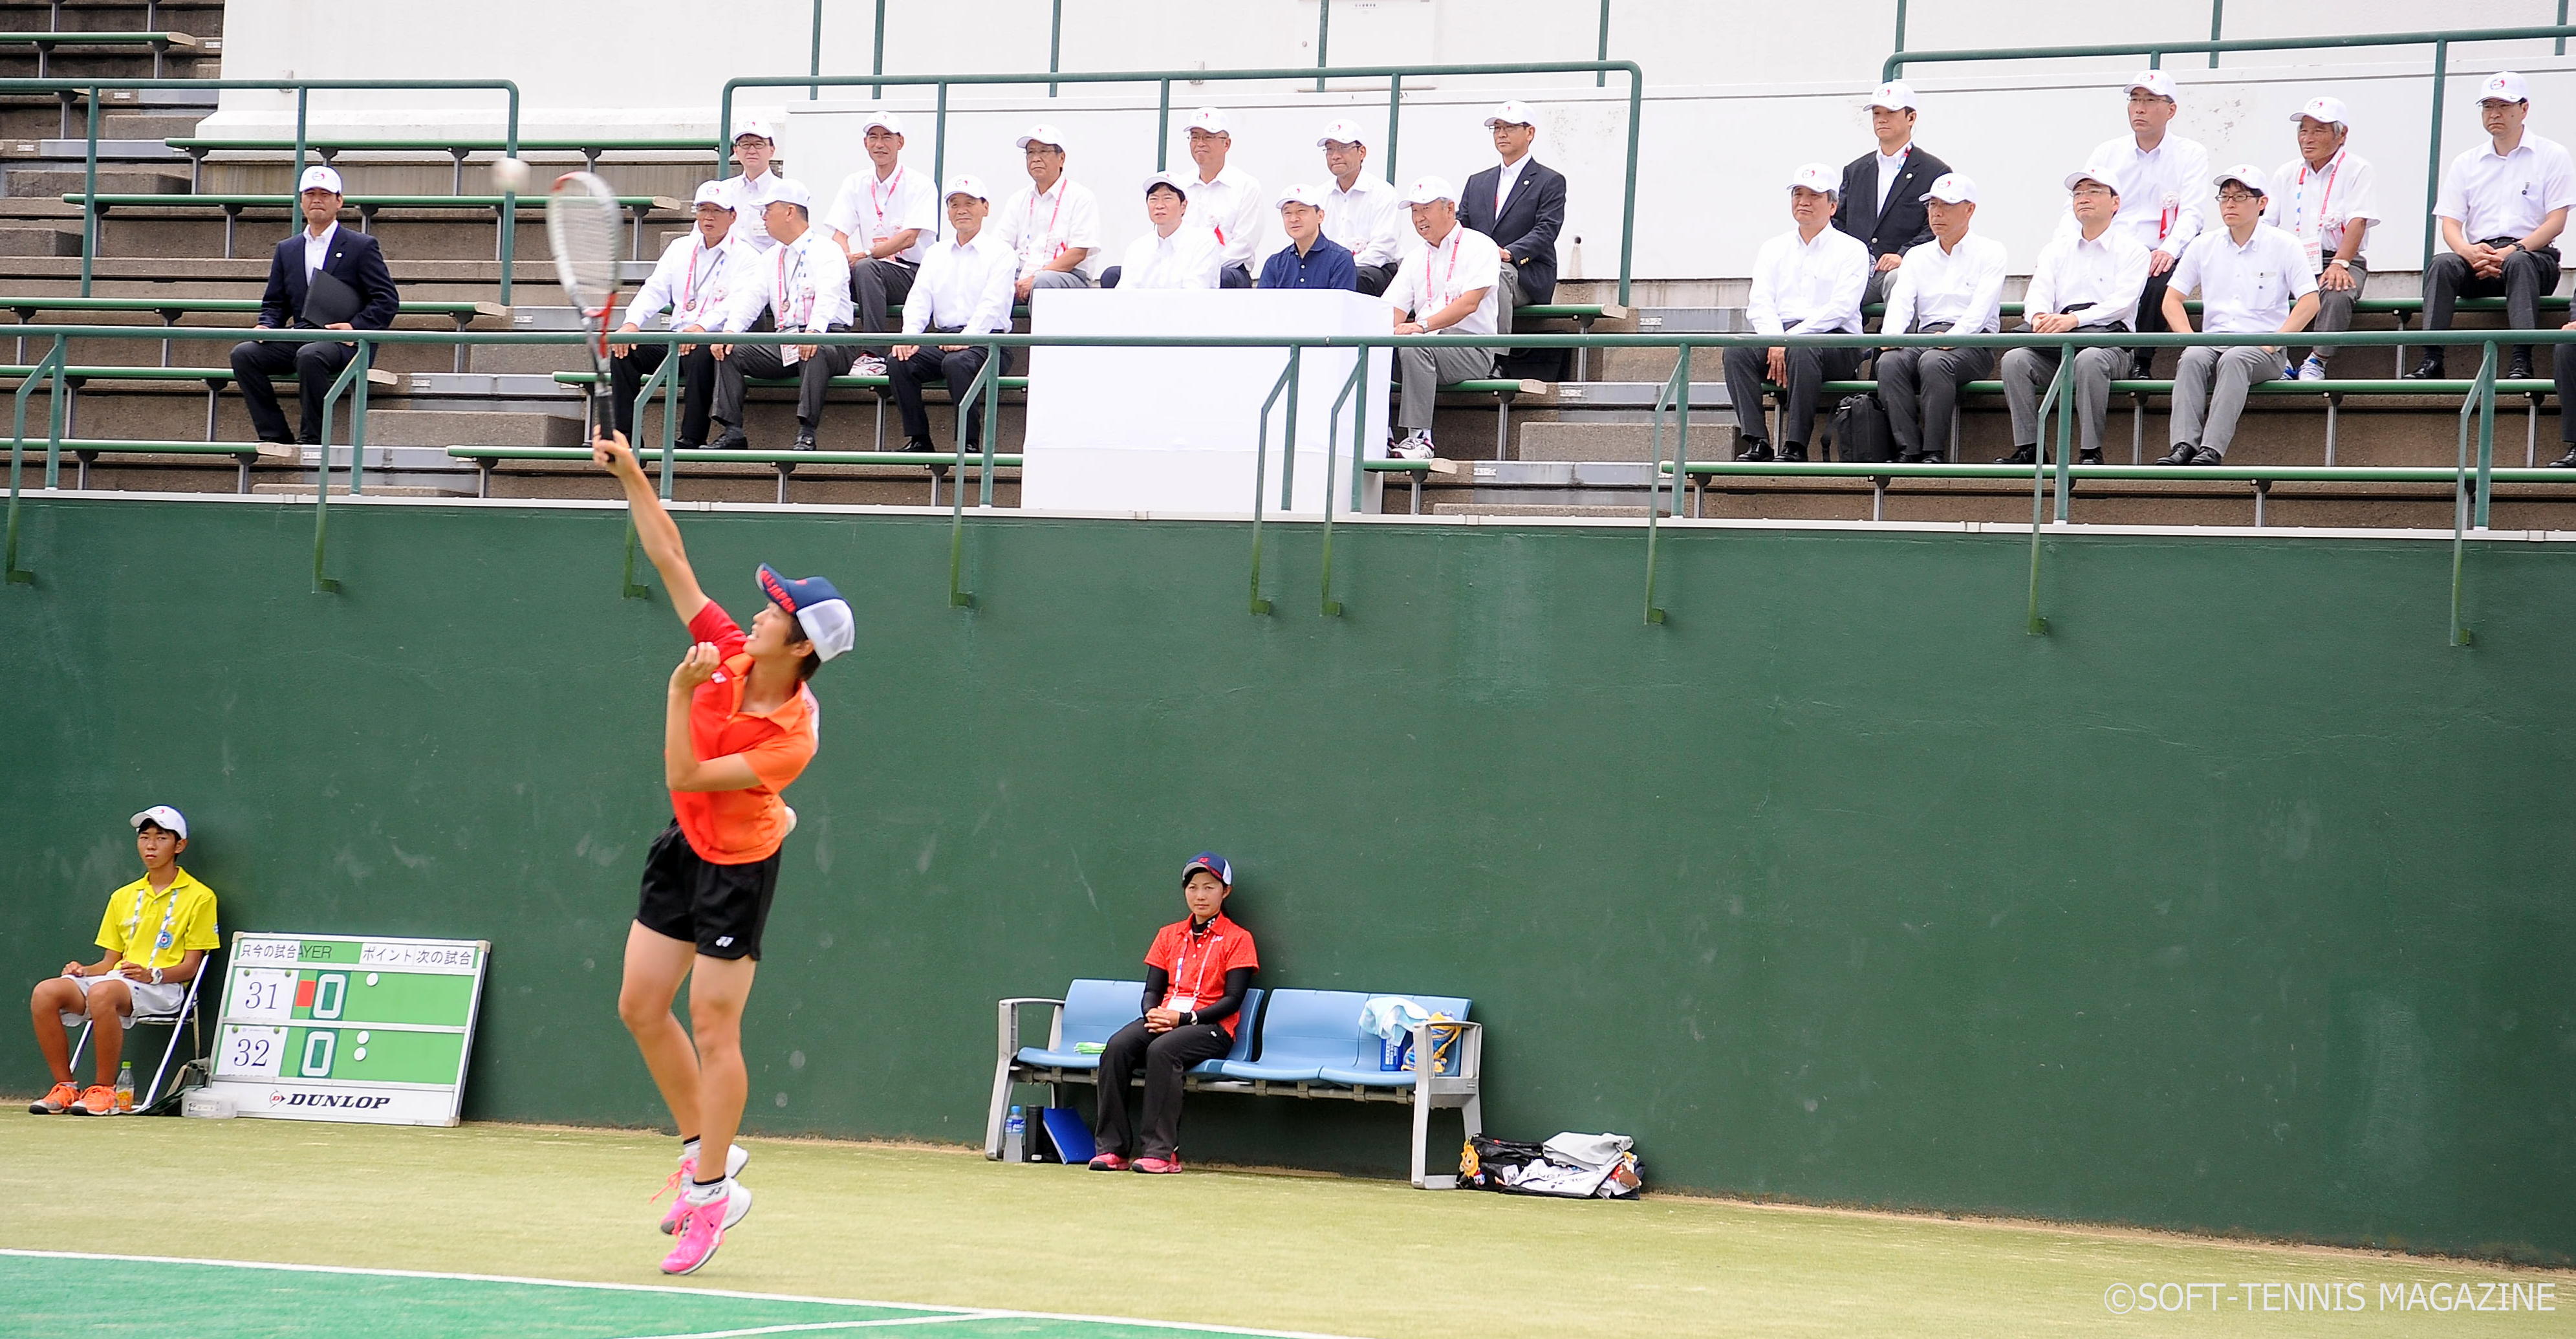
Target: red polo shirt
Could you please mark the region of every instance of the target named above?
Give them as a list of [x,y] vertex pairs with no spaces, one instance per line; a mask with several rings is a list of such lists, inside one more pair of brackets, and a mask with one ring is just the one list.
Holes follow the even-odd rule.
[[688,720],[693,751],[700,762],[739,754],[749,763],[758,783],[743,790],[670,793],[674,816],[694,852],[710,863],[732,865],[758,862],[775,853],[786,835],[785,805],[779,793],[802,773],[818,747],[819,704],[802,684],[780,707],[762,714],[742,710],[753,658],[743,652],[747,636],[722,608],[711,600],[688,623],[693,640],[713,643],[724,660],[716,675],[694,691]]
[[[1227,973],[1236,968],[1259,968],[1253,937],[1220,912],[1202,933],[1194,935],[1188,918],[1164,927],[1157,934],[1145,959],[1146,966],[1163,968],[1169,977],[1171,996],[1180,1002],[1171,1007],[1199,1009],[1224,996]],[[1240,1017],[1240,1009],[1218,1023],[1232,1036]]]

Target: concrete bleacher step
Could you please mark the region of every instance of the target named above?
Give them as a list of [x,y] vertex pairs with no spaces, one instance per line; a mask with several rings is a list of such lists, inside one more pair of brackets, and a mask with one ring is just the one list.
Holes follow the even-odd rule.
[[53,227],[22,226],[18,227],[0,227],[0,256],[78,257],[80,251],[80,234],[76,231]]
[[[1517,430],[1517,448],[1512,459],[1524,461],[1613,462],[1649,462],[1655,458],[1655,428],[1651,422],[1560,420],[1522,423]],[[1721,426],[1695,414],[1687,442],[1690,459],[1706,459],[1718,452],[1733,452],[1737,436],[1732,426]],[[1667,460],[1673,455],[1674,433],[1669,421],[1664,430],[1662,453]]]
[[[5,172],[6,194],[18,197],[37,197],[85,190],[89,176],[80,161],[80,146],[75,145],[69,162],[50,162],[40,167],[11,167]],[[96,189],[100,193],[185,195],[191,183],[184,171],[167,171],[124,166],[108,167],[103,163],[97,174]]]
[[1433,515],[1477,515],[1507,517],[1582,517],[1616,519],[1644,519],[1649,513],[1645,505],[1529,504],[1470,502],[1440,502],[1426,509]]
[[522,446],[577,446],[582,444],[582,419],[543,412],[409,409],[401,410],[371,410],[368,416],[368,439],[371,447]]

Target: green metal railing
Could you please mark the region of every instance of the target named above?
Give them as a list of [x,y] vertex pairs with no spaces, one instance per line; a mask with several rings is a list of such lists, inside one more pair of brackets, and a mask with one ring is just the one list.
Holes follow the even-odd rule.
[[2576,28],[2566,24],[2566,6],[2562,3],[2558,25],[2280,38],[2217,40],[2217,9],[2213,10],[2213,38],[2208,41],[2170,41],[2038,47],[1903,51],[1901,10],[1899,48],[1884,60],[1881,77],[1892,81],[1906,65],[2024,60],[2061,60],[2123,55],[2147,55],[2151,67],[2159,66],[2165,54],[2209,52],[2213,69],[2221,52],[2318,50],[2430,45],[2433,50],[2428,162],[2423,215],[2427,221],[2421,263],[2429,267],[2437,233],[2430,221],[2438,197],[2442,158],[2442,125],[2450,48],[2457,43],[2515,40],[2557,39],[2562,53],[2565,39],[2576,34]]
[[[1403,81],[1408,77],[1430,77],[1570,73],[1622,73],[1629,78],[1629,105],[1620,243],[1618,303],[1630,302],[1643,100],[1641,67],[1629,61],[1592,61],[1232,70],[1182,70],[921,75],[751,76],[732,78],[724,84],[717,117],[719,162],[731,147],[723,129],[733,125],[733,106],[738,89],[764,87],[872,86],[882,98],[884,87],[928,87],[936,91],[933,179],[945,182],[945,149],[949,116],[949,94],[952,88],[1045,83],[1150,83],[1158,86],[1156,167],[1165,168],[1169,162],[1171,94],[1175,82],[1300,81],[1308,77],[1388,80],[1387,132],[1380,171],[1393,181],[1398,154]],[[1532,347],[1515,339],[1513,347]]]
[[[96,206],[102,89],[242,89],[296,93],[295,178],[299,180],[305,165],[310,95],[315,91],[499,91],[507,93],[505,152],[514,158],[518,153],[521,93],[513,80],[368,80],[140,79],[0,79],[0,93],[50,92],[63,97],[86,91],[87,102],[80,296],[91,296],[96,255],[99,211]],[[499,301],[505,305],[512,301],[516,192],[504,190],[499,220]],[[296,194],[292,189],[279,198],[292,212]],[[173,196],[173,203],[185,202],[186,196]]]
[[[1906,49],[1908,15],[1908,0],[1896,0],[1895,13],[1895,31],[1892,50],[1903,53]],[[2219,42],[2223,35],[2224,0],[2211,0],[2210,42]],[[2562,24],[2567,22],[2567,0],[2560,0],[2558,21]],[[2207,64],[2213,69],[2219,67],[2219,52],[2212,50]],[[1604,50],[1606,54],[1607,0],[1604,0]],[[2559,54],[2564,54],[2563,39],[2559,47]]]
[[[2456,467],[2189,467],[2157,470],[2075,465],[2068,370],[2078,349],[2280,344],[2280,333],[2180,334],[2097,333],[1948,335],[1513,334],[1513,347],[1674,349],[1678,366],[1657,404],[1657,478],[1669,467],[1675,518],[1684,475],[1750,467],[1688,463],[1685,436],[1666,467],[1661,456],[1661,414],[1671,409],[1681,434],[1687,433],[1687,369],[1695,349],[1787,345],[1843,348],[2052,346],[2060,353],[2060,368],[2041,411],[2057,413],[2053,458],[2044,448],[2026,469],[2034,494],[2026,626],[2034,636],[2049,631],[2039,598],[2046,538],[2069,538],[2067,505],[2074,485],[2088,478],[2226,479],[2248,481],[2453,482],[2456,502],[2452,552],[2450,642],[2470,645],[2464,607],[2466,545],[2471,531],[2491,529],[2494,484],[2494,411],[2500,346],[2576,344],[2576,330],[2300,333],[2297,345],[2461,345],[2481,349],[2481,369],[2462,398]],[[979,607],[967,575],[963,475],[978,462],[966,449],[964,408],[981,395],[985,406],[979,511],[992,508],[999,432],[999,380],[1006,350],[1039,346],[1283,350],[1287,365],[1265,404],[1252,510],[1257,528],[1265,508],[1267,412],[1286,394],[1290,403],[1281,504],[1293,498],[1298,369],[1307,351],[1494,347],[1499,337],[1446,335],[1218,336],[1058,336],[995,334],[976,337],[988,352],[983,373],[951,396],[959,408],[955,454],[933,467],[955,469],[948,599],[955,608]],[[316,473],[314,590],[340,590],[325,568],[332,449],[327,429],[332,405],[344,391],[350,397],[350,495],[363,496],[367,367],[384,344],[577,345],[582,332],[359,331],[358,353],[331,389]],[[46,488],[59,489],[61,453],[82,447],[64,437],[64,351],[72,339],[137,339],[134,326],[26,326],[25,334],[55,341],[45,360],[27,372],[15,396],[5,568],[10,585],[33,579],[18,563],[27,401],[40,387],[53,389],[46,439]],[[1338,462],[1340,406],[1356,402],[1348,466],[1356,511],[1362,473],[1410,467],[1414,462],[1367,461],[1366,384],[1374,357],[1362,357],[1333,403],[1327,460]],[[1914,466],[1856,463],[1768,468],[1768,473],[2023,478],[2021,466]],[[150,338],[308,342],[350,338],[349,332],[181,327],[149,330]],[[1655,597],[1665,496],[1657,483],[1649,492],[1645,579],[1647,624],[1668,622]],[[728,335],[730,344],[866,344],[886,336],[853,331],[828,334],[760,332]],[[672,478],[675,383],[659,375],[641,388],[639,411],[656,391],[664,395],[661,490],[668,497]],[[1337,475],[1327,472],[1321,614],[1343,612],[1331,589],[1330,551]],[[665,345],[703,341],[705,335],[646,330],[622,337],[629,343]],[[2576,472],[2510,470],[2508,482],[2576,485]],[[1260,539],[1256,528],[1252,589],[1255,612],[1269,613],[1259,587]],[[930,464],[935,458],[894,455],[866,463]],[[635,594],[630,539],[622,590]],[[2051,480],[2057,502],[2053,524],[2043,505]],[[687,452],[691,459],[720,459],[739,453]],[[818,453],[818,461],[854,453]]]

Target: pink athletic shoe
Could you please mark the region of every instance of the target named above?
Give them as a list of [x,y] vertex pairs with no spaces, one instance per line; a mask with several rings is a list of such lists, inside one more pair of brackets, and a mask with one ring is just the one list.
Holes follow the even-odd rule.
[[1129,1170],[1130,1164],[1126,1157],[1113,1153],[1101,1153],[1090,1160],[1087,1167],[1091,1170],[1111,1172]]
[[744,1217],[750,1206],[750,1191],[738,1184],[730,1186],[727,1197],[701,1204],[683,1203],[681,1216],[675,1232],[676,1244],[659,1265],[662,1273],[673,1275],[692,1274],[711,1260],[722,1243],[726,1230]]
[[1140,1173],[1151,1174],[1172,1174],[1181,1171],[1181,1163],[1175,1154],[1171,1158],[1140,1157],[1133,1162],[1133,1170]]
[[[674,1202],[659,1223],[659,1230],[666,1235],[674,1234],[686,1208],[686,1187],[695,1180],[696,1161],[694,1156],[682,1156],[678,1166],[648,1203],[657,1202],[666,1195],[674,1196]],[[748,1151],[738,1143],[729,1148],[727,1176],[737,1178],[748,1162]],[[725,1225],[729,1226],[740,1218],[738,1213]]]

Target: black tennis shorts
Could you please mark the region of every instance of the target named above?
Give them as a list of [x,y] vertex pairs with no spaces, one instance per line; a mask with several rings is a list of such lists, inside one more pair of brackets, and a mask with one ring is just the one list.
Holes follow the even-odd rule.
[[776,851],[762,861],[730,865],[707,862],[692,849],[675,820],[652,843],[642,877],[636,922],[648,930],[670,938],[694,942],[700,955],[722,959],[759,958],[761,939],[777,881],[780,857]]

